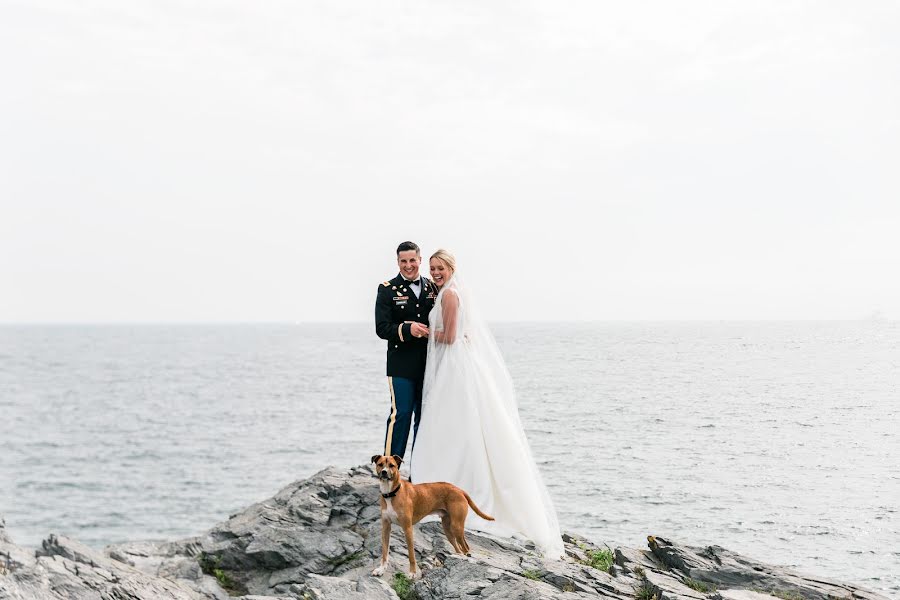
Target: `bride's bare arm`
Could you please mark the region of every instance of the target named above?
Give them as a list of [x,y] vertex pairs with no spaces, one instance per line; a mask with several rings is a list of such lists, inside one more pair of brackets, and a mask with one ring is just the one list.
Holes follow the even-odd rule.
[[447,290],[444,294],[442,301],[442,309],[443,331],[439,331],[434,334],[436,342],[451,344],[455,342],[457,330],[457,318],[459,303],[458,295],[450,290]]

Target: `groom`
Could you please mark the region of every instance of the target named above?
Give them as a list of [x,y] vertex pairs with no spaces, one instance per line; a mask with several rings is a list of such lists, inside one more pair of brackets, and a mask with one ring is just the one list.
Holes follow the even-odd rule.
[[376,334],[387,342],[387,373],[391,399],[391,412],[387,422],[384,455],[404,457],[411,423],[414,415],[413,444],[421,416],[422,392],[426,358],[428,330],[428,317],[437,296],[437,287],[427,278],[421,277],[419,272],[421,260],[420,249],[415,243],[408,241],[400,244],[397,249],[397,262],[401,272],[396,277],[379,285],[375,309]]

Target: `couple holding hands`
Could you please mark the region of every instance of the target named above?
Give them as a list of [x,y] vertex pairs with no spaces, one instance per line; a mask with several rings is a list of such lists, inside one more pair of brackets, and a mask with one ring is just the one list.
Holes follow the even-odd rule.
[[529,538],[546,558],[560,558],[564,552],[556,512],[535,463],[519,417],[512,380],[488,325],[478,312],[468,288],[461,281],[454,256],[445,250],[437,250],[429,259],[430,279],[420,276],[421,252],[414,242],[402,242],[397,249],[398,276],[379,285],[375,310],[376,334],[387,341],[387,373],[391,398],[391,412],[387,422],[384,455],[404,458],[411,425],[413,434],[410,479],[416,483],[449,482],[467,491],[478,506],[496,520],[490,522],[470,513],[466,526],[496,535]]

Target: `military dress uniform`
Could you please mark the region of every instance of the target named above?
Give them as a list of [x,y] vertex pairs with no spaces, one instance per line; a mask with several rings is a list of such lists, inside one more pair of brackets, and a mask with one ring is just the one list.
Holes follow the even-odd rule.
[[387,363],[386,368],[391,398],[391,413],[387,420],[384,454],[403,457],[406,449],[411,421],[414,415],[413,444],[421,416],[422,391],[425,368],[428,338],[415,338],[411,332],[412,321],[428,325],[428,317],[437,297],[438,287],[426,277],[419,277],[420,293],[416,295],[408,280],[398,273],[396,277],[379,285],[375,309],[376,334],[387,341]]

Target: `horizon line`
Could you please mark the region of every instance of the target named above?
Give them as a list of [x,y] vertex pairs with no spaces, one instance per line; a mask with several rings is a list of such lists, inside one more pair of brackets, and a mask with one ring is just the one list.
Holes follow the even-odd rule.
[[[373,324],[368,320],[355,320],[289,321],[285,320],[263,321],[182,321],[44,321],[0,322],[0,327],[10,327],[95,326],[99,327],[108,326],[241,326],[264,325],[297,326],[322,325],[352,325]],[[805,322],[847,322],[892,323],[900,320],[886,317],[862,317],[858,318],[680,318],[592,319],[574,319],[554,320],[550,319],[512,320],[503,319],[487,321],[490,323],[505,324],[556,324],[579,323],[726,323]]]

